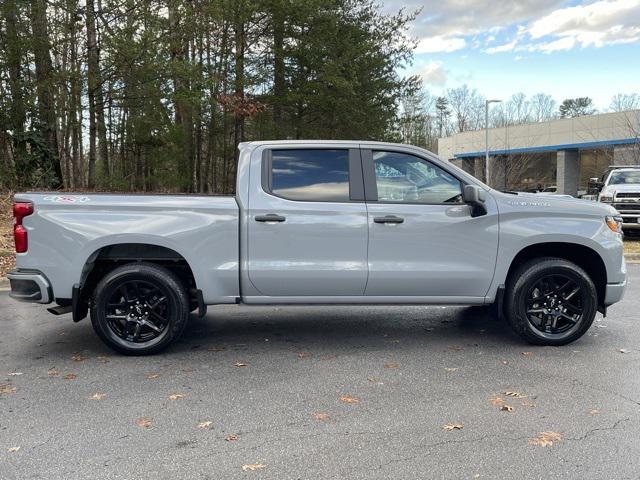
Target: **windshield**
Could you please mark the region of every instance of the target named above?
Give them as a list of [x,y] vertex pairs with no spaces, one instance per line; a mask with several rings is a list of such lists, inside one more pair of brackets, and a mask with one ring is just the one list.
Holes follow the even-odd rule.
[[612,172],[609,182],[610,185],[629,184],[640,184],[640,170],[635,170],[631,171],[616,171]]

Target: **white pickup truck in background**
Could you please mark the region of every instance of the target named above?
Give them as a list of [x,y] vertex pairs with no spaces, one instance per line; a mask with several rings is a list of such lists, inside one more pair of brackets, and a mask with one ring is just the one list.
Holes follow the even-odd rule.
[[610,166],[600,179],[592,178],[590,181],[589,190],[595,194],[598,201],[613,206],[618,212],[622,220],[622,226],[623,230],[636,230],[640,229],[640,166],[626,166]]

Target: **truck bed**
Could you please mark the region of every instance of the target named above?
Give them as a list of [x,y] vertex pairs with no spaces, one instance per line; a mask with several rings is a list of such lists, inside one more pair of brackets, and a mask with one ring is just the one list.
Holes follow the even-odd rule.
[[31,202],[34,206],[34,213],[24,218],[24,224],[29,233],[29,254],[17,254],[17,269],[38,269],[46,278],[56,278],[52,293],[54,298],[71,298],[73,286],[81,276],[83,268],[102,248],[115,245],[142,244],[167,248],[179,254],[192,266],[193,274],[206,303],[233,303],[239,294],[238,278],[239,248],[238,227],[240,210],[233,196],[118,194],[32,192],[16,194],[15,202]]

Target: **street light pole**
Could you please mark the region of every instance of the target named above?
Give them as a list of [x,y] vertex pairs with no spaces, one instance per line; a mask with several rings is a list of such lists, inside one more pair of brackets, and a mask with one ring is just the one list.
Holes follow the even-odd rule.
[[486,184],[490,186],[490,177],[489,154],[489,119],[488,115],[489,111],[489,105],[492,103],[498,103],[502,100],[492,99],[494,100],[486,100],[485,103],[485,178]]

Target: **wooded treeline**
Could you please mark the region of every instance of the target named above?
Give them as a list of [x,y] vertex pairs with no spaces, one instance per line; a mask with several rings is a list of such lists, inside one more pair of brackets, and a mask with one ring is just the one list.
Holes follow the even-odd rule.
[[398,139],[397,120],[399,99],[417,89],[417,79],[397,74],[410,59],[413,45],[405,33],[411,14],[383,15],[371,0],[2,0],[0,21],[0,187],[178,191],[227,193],[233,190],[238,142],[261,139],[361,138],[366,139]]

